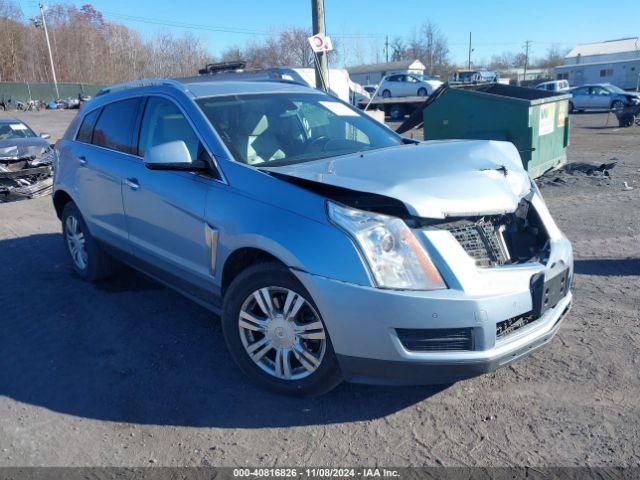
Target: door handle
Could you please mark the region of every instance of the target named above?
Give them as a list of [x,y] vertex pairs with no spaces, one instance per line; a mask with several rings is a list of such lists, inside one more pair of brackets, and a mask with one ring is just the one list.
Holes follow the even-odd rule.
[[87,160],[85,156],[80,156],[78,157],[79,165],[81,166],[85,166],[87,164]]
[[124,180],[124,183],[133,190],[137,190],[140,188],[140,184],[139,184],[137,179],[135,178],[128,178]]

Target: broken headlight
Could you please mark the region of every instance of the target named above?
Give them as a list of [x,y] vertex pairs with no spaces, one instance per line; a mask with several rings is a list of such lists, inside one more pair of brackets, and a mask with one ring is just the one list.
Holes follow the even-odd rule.
[[398,218],[360,210],[328,202],[328,214],[331,221],[350,235],[359,248],[371,272],[376,285],[382,288],[420,290],[446,289],[446,284],[426,251],[404,221]]

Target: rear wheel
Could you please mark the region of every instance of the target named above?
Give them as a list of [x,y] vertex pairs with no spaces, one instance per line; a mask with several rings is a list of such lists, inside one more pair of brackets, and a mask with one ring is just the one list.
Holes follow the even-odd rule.
[[77,207],[73,202],[69,202],[64,207],[61,218],[62,222],[63,237],[74,270],[81,278],[87,281],[93,282],[109,277],[115,270],[116,263],[110,256],[103,252],[99,245],[91,235],[82,216]]
[[390,98],[391,96],[391,92],[389,90],[385,89],[384,91],[383,89],[382,96],[384,98]]
[[232,357],[244,373],[262,386],[278,393],[307,396],[319,395],[328,392],[341,382],[342,378],[328,333],[311,297],[302,284],[283,266],[276,263],[262,263],[248,268],[232,282],[225,296],[222,319],[224,336]]
[[569,101],[568,104],[569,113],[574,113],[575,109],[573,102]]
[[419,88],[417,92],[417,96],[419,96],[423,97],[428,95],[428,93],[426,89],[424,88]]

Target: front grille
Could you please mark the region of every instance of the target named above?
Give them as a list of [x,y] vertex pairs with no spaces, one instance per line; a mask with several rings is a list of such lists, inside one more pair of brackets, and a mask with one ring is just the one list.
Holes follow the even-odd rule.
[[455,351],[468,351],[473,349],[473,328],[452,328],[450,329],[396,329],[397,334],[403,346],[409,351],[424,352]]
[[496,324],[496,338],[501,338],[506,336],[534,322],[540,318],[540,317],[535,316],[530,312],[514,317],[507,319]]
[[443,224],[438,227],[448,230],[456,239],[462,247],[475,261],[477,266],[482,267],[488,267],[504,265],[510,260],[502,234],[505,227],[496,219],[492,219],[481,218],[476,221],[462,220]]

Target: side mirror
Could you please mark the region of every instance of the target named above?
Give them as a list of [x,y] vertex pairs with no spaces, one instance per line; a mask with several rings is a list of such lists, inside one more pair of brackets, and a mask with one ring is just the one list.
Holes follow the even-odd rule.
[[51,136],[49,133],[41,133],[40,136],[40,138],[44,139],[48,139],[52,137]]
[[146,167],[152,170],[201,170],[206,169],[205,163],[198,160],[193,160],[185,142],[181,140],[177,140],[157,145],[148,149],[144,157],[144,163]]

